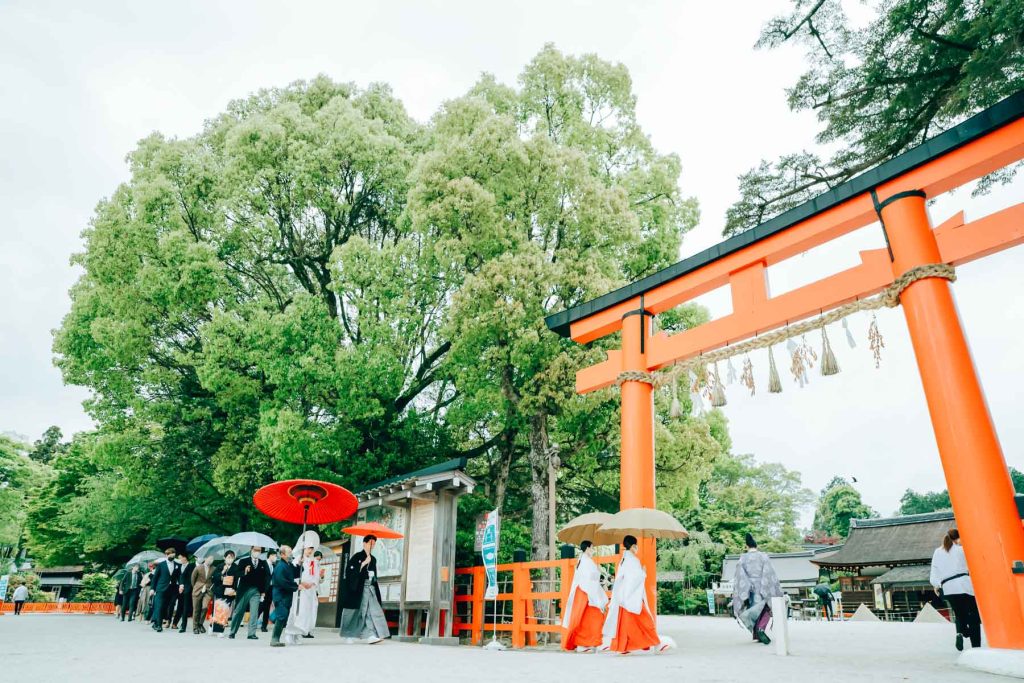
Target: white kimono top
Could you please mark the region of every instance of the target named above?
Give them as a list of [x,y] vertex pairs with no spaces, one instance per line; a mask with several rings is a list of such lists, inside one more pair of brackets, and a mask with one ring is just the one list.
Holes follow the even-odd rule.
[[583,554],[578,563],[569,592],[569,596],[564,611],[562,623],[562,627],[568,627],[573,608],[576,589],[580,588],[588,596],[588,604],[602,610],[608,602],[607,596],[600,582],[601,574],[600,569],[589,555]]
[[645,587],[646,573],[640,561],[632,551],[625,550],[616,574],[608,611],[603,630],[603,636],[613,638],[617,631],[619,607],[633,614],[640,614],[642,610],[649,610]]

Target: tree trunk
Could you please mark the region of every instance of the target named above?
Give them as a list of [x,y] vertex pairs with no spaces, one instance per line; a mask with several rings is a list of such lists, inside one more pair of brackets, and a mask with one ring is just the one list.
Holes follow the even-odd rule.
[[[550,549],[554,539],[550,538],[549,489],[550,448],[547,430],[547,414],[538,411],[530,419],[530,430],[529,439],[530,447],[529,458],[531,477],[531,495],[533,502],[532,527],[532,560],[541,561],[550,559]],[[535,600],[534,605],[534,615],[540,619],[539,623],[548,624],[553,623],[554,611],[553,600]],[[541,579],[547,586],[538,590],[547,591],[554,590],[555,570],[542,571]],[[547,634],[538,634],[538,644],[547,643]]]
[[529,459],[531,478],[531,496],[533,501],[532,524],[532,560],[548,560],[551,540],[549,536],[549,506],[548,473],[550,465],[550,452],[547,429],[547,414],[538,411],[530,419],[529,445],[530,443]]
[[514,434],[511,430],[507,430],[498,447],[498,460],[494,477],[494,499],[495,508],[502,511],[506,496],[511,466],[515,458]]

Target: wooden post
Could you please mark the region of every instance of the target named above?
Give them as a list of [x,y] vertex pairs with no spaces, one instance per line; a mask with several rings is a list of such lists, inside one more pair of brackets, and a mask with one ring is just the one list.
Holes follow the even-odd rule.
[[[560,610],[558,614],[559,618],[557,625],[561,627],[562,620],[565,618],[565,612],[568,601],[577,563],[573,560],[562,560],[561,564],[559,593],[560,591]],[[564,627],[561,632],[561,637],[564,639],[566,635]]]
[[[655,503],[654,431],[653,416],[653,386],[648,381],[623,381],[621,388],[621,471],[620,509],[643,507],[653,508]],[[622,371],[647,371],[646,354],[651,335],[651,314],[642,308],[625,314],[622,321]],[[653,613],[657,615],[656,564],[656,541],[640,540],[639,558],[646,571],[646,588],[649,605]]]
[[473,579],[473,587],[471,609],[472,628],[471,632],[472,644],[477,645],[482,644],[485,616],[484,608],[485,604],[484,597],[486,586],[486,578],[484,566],[475,566],[472,573]]
[[[1024,534],[1014,500],[1014,490],[947,280],[929,277],[915,282],[904,290],[901,300],[923,385],[954,513],[964,548],[989,644],[997,648],[1024,648],[1024,613],[1018,577],[1012,573],[1012,563],[1024,559]],[[896,277],[917,266],[943,262],[927,215],[924,192],[903,192],[883,202],[879,210],[893,255],[893,272]]]
[[515,563],[513,570],[513,600],[512,647],[518,649],[525,647],[525,633],[523,629],[526,620],[527,596],[528,591],[526,587],[529,582],[529,570],[524,569],[521,563]]

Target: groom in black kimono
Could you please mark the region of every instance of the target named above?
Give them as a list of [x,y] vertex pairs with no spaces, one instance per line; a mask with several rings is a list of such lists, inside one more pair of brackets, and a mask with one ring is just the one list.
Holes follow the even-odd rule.
[[363,550],[352,555],[347,563],[341,593],[342,616],[340,630],[340,635],[348,642],[365,639],[368,644],[375,644],[390,636],[385,616],[383,612],[381,595],[377,578],[377,562],[372,553],[377,541],[376,536],[368,535],[363,540]]

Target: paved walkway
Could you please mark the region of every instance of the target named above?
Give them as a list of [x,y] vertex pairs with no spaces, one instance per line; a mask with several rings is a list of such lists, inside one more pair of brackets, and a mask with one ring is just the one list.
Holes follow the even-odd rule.
[[386,641],[375,646],[342,644],[336,633],[323,628],[298,648],[269,648],[269,634],[260,633],[259,642],[247,641],[242,630],[235,641],[166,630],[160,635],[137,623],[122,623],[106,616],[41,615],[0,616],[0,680],[43,682],[127,681],[130,676],[158,677],[162,680],[236,680],[271,681],[307,671],[322,680],[427,681],[461,682],[504,681],[531,683],[538,681],[590,681],[635,683],[713,681],[853,682],[916,681],[923,683],[995,683],[1012,680],[957,668],[952,626],[945,624],[791,622],[792,657],[774,656],[774,649],[753,643],[735,622],[724,618],[662,617],[660,630],[678,640],[679,649],[662,655],[565,654],[554,651],[515,651],[493,652],[471,647],[440,647]]

